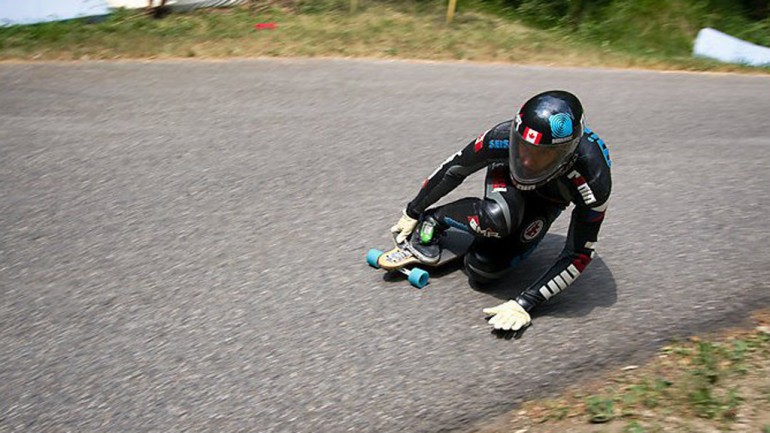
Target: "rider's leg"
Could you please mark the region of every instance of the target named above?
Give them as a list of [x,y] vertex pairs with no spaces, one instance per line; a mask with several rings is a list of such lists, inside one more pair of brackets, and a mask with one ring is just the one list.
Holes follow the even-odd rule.
[[505,237],[509,234],[510,227],[508,223],[511,219],[506,216],[504,208],[492,200],[475,198],[465,198],[427,211],[418,225],[409,242],[409,248],[419,260],[425,263],[436,263],[440,258],[439,238],[450,226],[467,232],[479,238],[493,238],[497,239]]
[[500,278],[509,270],[517,266],[523,260],[530,255],[545,236],[554,220],[558,217],[563,208],[544,202],[533,197],[528,197],[526,205],[526,210],[519,228],[504,239],[485,240],[477,239],[471,247],[465,258],[465,268],[470,279],[474,282],[483,284],[491,282]]
[[465,198],[438,208],[433,213],[434,218],[447,225],[463,229],[480,238],[504,238],[518,229],[525,211],[525,198],[522,193],[512,186],[507,164],[494,164],[488,168],[485,181],[485,191],[484,198]]
[[[439,223],[439,227],[443,229],[451,226],[468,232],[476,237],[487,238],[504,238],[517,228],[520,222],[521,215],[511,215],[511,208],[509,203],[496,201],[489,198],[465,198],[437,208],[429,215]],[[514,210],[524,209],[518,206]]]
[[466,198],[426,211],[410,241],[411,249],[420,260],[427,263],[437,262],[440,257],[438,239],[443,231],[450,227],[461,229],[479,238],[500,239],[506,237],[518,228],[524,213],[524,198],[521,193],[509,185],[510,181],[505,165],[494,165],[487,171],[485,198]]
[[498,206],[498,213],[488,209],[487,215],[501,215],[505,218],[506,228],[499,237],[478,237],[465,257],[465,267],[470,279],[480,282],[489,282],[500,278],[512,267],[529,255],[544,236],[561,211],[562,207],[545,202],[532,193],[524,194],[512,185],[508,164],[501,164],[490,167],[486,179],[485,200]]

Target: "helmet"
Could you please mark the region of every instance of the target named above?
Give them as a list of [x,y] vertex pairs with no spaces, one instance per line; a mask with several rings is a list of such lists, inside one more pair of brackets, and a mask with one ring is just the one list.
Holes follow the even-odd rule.
[[509,160],[511,176],[517,189],[528,190],[543,184],[564,173],[576,160],[576,150],[584,132],[583,108],[577,97],[571,93],[564,91],[548,91],[534,96],[522,106],[512,125],[510,133]]

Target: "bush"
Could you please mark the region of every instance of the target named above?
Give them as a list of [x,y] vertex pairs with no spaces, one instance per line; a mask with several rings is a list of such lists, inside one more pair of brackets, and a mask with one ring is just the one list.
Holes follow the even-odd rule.
[[694,39],[700,29],[704,27],[711,27],[743,39],[770,47],[770,19],[768,15],[770,0],[637,0],[633,1],[617,0],[503,0],[527,23],[546,28],[559,28],[568,33],[577,32],[581,37],[598,42],[607,47],[642,54],[666,56],[690,56]]

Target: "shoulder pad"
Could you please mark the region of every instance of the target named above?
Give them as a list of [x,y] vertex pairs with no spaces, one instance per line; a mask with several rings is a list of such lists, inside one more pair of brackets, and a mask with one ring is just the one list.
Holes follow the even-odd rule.
[[481,151],[484,147],[494,150],[508,150],[510,145],[509,138],[511,124],[510,120],[498,124],[477,137],[475,141],[474,150],[477,152]]

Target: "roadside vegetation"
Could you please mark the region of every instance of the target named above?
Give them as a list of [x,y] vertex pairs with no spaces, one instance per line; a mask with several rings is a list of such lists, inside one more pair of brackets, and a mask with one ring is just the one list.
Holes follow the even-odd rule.
[[707,337],[695,337],[673,342],[660,350],[650,362],[642,366],[627,366],[592,383],[582,384],[558,397],[524,403],[519,409],[495,422],[477,429],[475,433],[543,433],[550,432],[591,433],[699,433],[725,432],[770,433],[770,310],[756,313],[750,327]]
[[446,2],[442,0],[272,0],[251,2],[237,8],[170,13],[159,19],[145,12],[120,10],[101,20],[90,22],[82,20],[0,28],[0,60],[58,60],[156,58],[205,58],[315,56],[454,60],[571,66],[635,67],[661,69],[769,72],[770,68],[750,68],[691,58],[692,44],[699,28],[710,26],[756,43],[770,45],[770,21],[766,0],[641,0],[632,2],[616,0],[461,0],[452,23],[446,24]]

